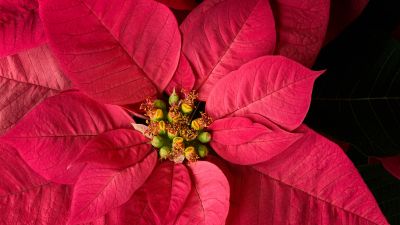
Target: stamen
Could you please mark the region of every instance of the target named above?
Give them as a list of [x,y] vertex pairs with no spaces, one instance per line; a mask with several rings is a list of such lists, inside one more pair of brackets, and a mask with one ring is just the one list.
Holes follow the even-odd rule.
[[193,90],[189,92],[185,91],[187,90],[182,89],[182,92],[185,96],[186,97],[182,100],[184,104],[186,104],[192,107],[194,107],[194,102],[197,100],[198,94]]
[[193,107],[190,105],[186,103],[182,103],[181,105],[181,109],[184,114],[189,114],[193,111]]
[[205,113],[202,112],[201,115],[202,123],[203,121],[203,125],[206,129],[213,121],[213,120],[210,116]]
[[153,102],[152,102],[151,98],[146,98],[145,102],[143,102],[140,106],[140,110],[142,110],[146,113],[144,114],[150,117],[149,112],[153,111],[155,107],[154,106]]
[[187,141],[191,141],[195,140],[198,135],[197,131],[194,130],[186,127],[183,127],[182,131],[181,129],[181,136]]
[[192,146],[187,147],[184,151],[184,155],[186,159],[190,162],[198,161],[196,160],[199,158],[194,147]]

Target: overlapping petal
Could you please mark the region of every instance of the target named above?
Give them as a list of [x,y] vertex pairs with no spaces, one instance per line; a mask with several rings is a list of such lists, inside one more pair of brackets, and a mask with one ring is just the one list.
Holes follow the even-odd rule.
[[355,224],[388,224],[372,195],[355,168],[340,148],[336,145],[303,125],[298,131],[304,134],[302,138],[295,143],[286,151],[266,163],[259,164],[253,168],[247,167],[235,167],[234,172],[237,178],[231,183],[232,191],[232,204],[227,224]]
[[97,164],[103,168],[112,168],[117,169],[129,166],[134,164],[145,157],[152,149],[148,139],[144,137],[141,133],[132,129],[116,129],[102,133],[90,140],[83,148],[78,158],[73,164],[88,163]]
[[0,136],[14,126],[25,114],[44,99],[54,95],[70,87],[70,82],[60,70],[46,44],[41,46],[6,57],[0,59],[0,91],[1,95],[0,102]]
[[89,164],[85,167],[74,185],[71,207],[71,213],[69,223],[73,224],[85,222],[89,222],[103,215],[128,201],[134,192],[142,186],[152,171],[157,161],[157,154],[154,151],[136,163],[131,166],[124,168],[112,169],[100,167],[97,165]]
[[232,72],[218,82],[210,93],[207,101],[206,112],[215,119],[231,116],[240,116],[253,113],[259,114],[266,117],[277,124],[289,130],[297,128],[303,121],[310,105],[312,89],[314,81],[322,72],[312,71],[298,63],[281,56],[264,56],[249,62],[244,65],[237,70]]
[[64,185],[60,185],[52,183],[44,179],[30,169],[28,165],[18,156],[18,152],[12,147],[4,143],[0,143],[0,220],[2,224],[30,224],[34,225],[49,224],[65,224],[69,208],[70,192],[70,188]]
[[155,1],[143,0],[134,0],[130,1],[116,0],[111,4],[106,0],[56,0],[41,0],[40,5],[40,13],[50,45],[67,75],[80,89],[101,102],[116,104],[127,104],[140,102],[149,96],[153,96],[164,89],[170,81],[177,66],[180,54],[181,41],[177,23],[173,15],[166,6]]
[[285,56],[294,60],[308,67],[312,66],[324,41],[325,34],[328,26],[329,18],[330,0],[305,0],[301,1],[293,0],[272,0],[273,10],[275,18],[278,36],[275,54]]
[[244,165],[260,163],[268,160],[274,157],[283,151],[301,137],[303,135],[296,133],[290,133],[278,127],[272,123],[267,126],[254,122],[248,118],[242,117],[231,117],[214,121],[210,128],[212,132],[212,137],[211,146],[219,156],[232,163]]
[[192,90],[194,86],[195,80],[195,76],[191,67],[185,55],[181,54],[180,60],[177,69],[172,78],[166,89],[166,92],[170,94],[174,91],[172,90],[175,89],[179,91],[182,89],[188,90]]
[[42,23],[39,17],[37,1],[33,0],[0,0],[0,57],[11,55],[28,49],[36,47],[44,43],[46,40]]
[[191,190],[191,180],[187,168],[181,164],[175,164],[171,162],[164,162],[157,166],[153,173],[143,186],[143,187],[136,192],[130,201],[117,210],[121,219],[121,223],[131,224],[174,224],[175,219],[178,215],[186,200]]
[[268,0],[248,0],[244,1],[230,0],[209,0],[205,1],[193,10],[180,26],[182,32],[183,40],[182,52],[187,58],[194,71],[196,78],[195,89],[199,89],[200,99],[205,100],[214,84],[220,79],[230,72],[237,69],[243,64],[257,57],[274,53],[275,41],[276,37],[274,21],[271,8]]
[[79,92],[69,91],[49,98],[36,107],[27,115],[11,130],[3,138],[17,148],[20,154],[27,164],[35,171],[47,179],[63,183],[70,183],[74,181],[80,170],[75,167],[69,168],[87,143],[98,135],[111,130],[119,128],[129,127],[132,120],[122,109],[116,106],[105,105],[95,102]]
[[229,210],[229,201],[230,191],[229,184],[224,174],[217,166],[205,161],[199,161],[189,165],[189,166],[193,180],[192,188],[187,200],[178,217],[174,224],[178,225],[185,224],[224,224]]

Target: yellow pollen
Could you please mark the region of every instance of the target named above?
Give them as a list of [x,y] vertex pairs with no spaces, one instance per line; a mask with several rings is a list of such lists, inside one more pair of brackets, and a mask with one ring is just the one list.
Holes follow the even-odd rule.
[[161,110],[163,109],[157,109],[155,112],[155,114],[153,118],[156,120],[162,120],[164,115],[163,111]]
[[164,121],[160,121],[159,123],[158,121],[158,134],[165,135],[166,133],[166,125]]
[[192,146],[187,147],[184,151],[184,155],[186,159],[190,162],[194,162],[195,161],[199,158],[194,147]]
[[191,124],[191,128],[192,128],[197,131],[198,131],[202,129],[201,123],[201,119],[196,119],[192,121]]
[[182,103],[181,107],[182,111],[184,114],[188,114],[192,112],[193,110],[192,106],[188,105],[190,104]]
[[182,144],[184,140],[182,137],[175,137],[173,140],[172,144],[174,145],[178,144]]

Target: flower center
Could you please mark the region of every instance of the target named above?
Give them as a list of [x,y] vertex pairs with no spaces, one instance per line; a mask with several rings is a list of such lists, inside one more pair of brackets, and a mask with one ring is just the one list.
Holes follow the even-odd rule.
[[198,95],[194,90],[189,92],[182,90],[179,96],[175,91],[168,97],[168,104],[159,99],[147,99],[140,107],[150,119],[145,122],[148,126],[144,132],[145,136],[151,138],[151,143],[157,150],[161,159],[168,159],[177,163],[181,163],[185,161],[193,162],[208,155],[208,148],[207,143],[211,142],[211,134],[207,131],[207,127],[212,123],[212,119],[204,112],[198,111],[200,103],[197,99]]

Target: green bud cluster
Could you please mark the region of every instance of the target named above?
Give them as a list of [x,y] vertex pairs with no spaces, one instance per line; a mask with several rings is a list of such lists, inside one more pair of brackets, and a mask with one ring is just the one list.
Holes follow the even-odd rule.
[[175,90],[175,88],[172,93],[169,97],[169,105],[173,105],[178,104],[179,100],[180,100],[178,95]]
[[194,118],[196,115],[195,101],[197,100],[197,94],[194,92],[185,92],[185,97],[181,98],[175,90],[168,98],[168,104],[161,99],[151,100],[147,100],[141,107],[149,117],[147,134],[152,137],[151,144],[154,148],[158,149],[159,157],[163,160],[168,159],[177,163],[186,160],[191,162],[207,157],[209,150],[208,143],[212,140],[212,136],[210,132],[206,130],[207,126],[211,123],[211,118],[202,113],[200,118]]

